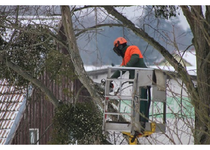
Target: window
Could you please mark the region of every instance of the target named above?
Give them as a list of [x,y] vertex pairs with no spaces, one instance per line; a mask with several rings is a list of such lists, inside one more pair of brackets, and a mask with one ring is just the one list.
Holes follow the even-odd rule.
[[98,76],[97,75],[93,75],[92,79],[93,78],[94,79],[98,79]]
[[30,128],[29,130],[30,144],[39,144],[39,140],[38,142],[39,138],[39,129],[37,128]]

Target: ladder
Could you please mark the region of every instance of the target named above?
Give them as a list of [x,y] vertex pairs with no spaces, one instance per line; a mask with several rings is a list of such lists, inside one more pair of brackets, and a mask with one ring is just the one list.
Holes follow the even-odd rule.
[[[105,93],[103,117],[103,131],[118,131],[129,136],[134,137],[133,141],[137,137],[148,136],[154,133],[160,132],[165,133],[166,127],[166,75],[161,71],[157,69],[149,68],[125,67],[109,67],[106,81],[105,86]],[[162,114],[162,118],[157,121],[156,116],[155,107],[157,103],[161,103],[162,108],[160,113]],[[110,92],[110,82],[112,81],[119,84],[119,88],[117,93],[113,92]],[[134,79],[129,79],[123,76],[123,71],[130,71],[134,71]],[[116,70],[120,70],[120,77],[117,79],[111,79],[111,73]],[[147,93],[147,98],[142,98],[143,93],[141,89],[146,89]],[[126,91],[124,87],[126,81],[128,86],[131,91]],[[116,109],[111,109],[111,106]]]

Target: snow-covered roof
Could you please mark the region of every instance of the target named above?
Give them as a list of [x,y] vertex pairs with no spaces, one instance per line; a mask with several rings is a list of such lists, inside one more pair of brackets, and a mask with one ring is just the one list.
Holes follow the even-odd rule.
[[[174,55],[179,56],[174,58],[176,58],[178,62],[182,63],[183,66],[187,68],[186,69],[190,75],[195,75],[196,77],[197,73],[196,56],[195,50],[192,50],[188,51],[174,51],[173,55],[176,56]],[[172,71],[172,72],[176,70],[166,61],[164,60],[166,59],[163,59],[161,60],[153,66],[151,66],[149,67],[156,68],[168,71]]]
[[192,51],[181,52],[180,54],[183,58],[184,59],[189,62],[192,66],[190,66],[196,68],[197,67],[196,60],[196,55],[195,50],[190,50]]
[[111,65],[98,66],[88,65],[84,65],[85,70],[87,71],[91,71],[98,70],[105,69],[109,67],[111,67]]
[[17,90],[14,85],[9,85],[9,83],[4,79],[5,80],[0,80],[0,124],[0,145],[9,144],[10,144],[18,127],[19,124],[22,117],[22,115],[25,109],[26,99],[26,91],[25,89]]
[[[186,63],[188,63],[188,65],[184,64],[185,67],[186,65],[186,68],[189,74],[192,75],[196,76],[197,74],[196,57],[195,50],[192,50],[188,51],[184,51],[186,52],[181,51],[181,52],[176,51],[175,50],[174,55],[180,56],[178,57],[181,58],[181,56],[184,61],[181,62]],[[155,68],[163,70],[168,71],[174,72],[176,70],[173,67],[166,62],[163,63],[165,64],[164,66],[162,62],[166,60],[164,59],[160,60],[157,64],[156,62],[156,65],[150,66],[147,67],[151,68]],[[106,65],[98,67],[96,66],[84,66],[85,70],[88,72],[105,69],[109,67],[111,67],[111,65]],[[180,61],[179,59],[178,61]]]

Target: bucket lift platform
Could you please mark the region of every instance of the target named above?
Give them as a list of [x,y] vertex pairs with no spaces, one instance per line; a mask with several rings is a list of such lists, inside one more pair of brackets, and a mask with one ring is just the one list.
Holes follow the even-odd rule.
[[[135,137],[148,136],[154,133],[165,133],[166,119],[166,75],[159,70],[150,68],[123,67],[108,67],[108,73],[105,85],[105,94],[103,118],[103,131],[118,131],[131,137]],[[129,79],[123,76],[123,71],[128,71],[132,69],[135,73],[134,79]],[[117,92],[110,92],[110,82],[115,82],[113,83],[118,83],[119,87]],[[114,79],[110,78],[111,72],[116,70],[120,70],[120,76],[118,79]],[[142,98],[142,88],[147,90],[147,98]],[[126,91],[126,87],[124,88],[126,81],[130,90]],[[157,105],[163,107],[158,110],[158,114],[156,108]],[[162,118],[155,118],[159,113]],[[144,109],[143,111],[140,109]]]

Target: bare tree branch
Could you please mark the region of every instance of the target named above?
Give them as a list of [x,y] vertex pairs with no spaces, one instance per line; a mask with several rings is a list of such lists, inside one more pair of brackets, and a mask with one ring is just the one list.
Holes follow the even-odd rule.
[[56,97],[54,95],[43,83],[38,80],[34,78],[30,75],[24,71],[18,66],[11,62],[7,61],[6,60],[6,65],[10,68],[15,71],[20,75],[24,77],[24,78],[32,83],[36,86],[43,92],[44,92],[55,107],[59,106],[58,105],[58,101]]
[[97,28],[108,26],[111,27],[115,26],[119,27],[123,27],[123,25],[121,24],[97,24],[97,25],[87,28],[84,29],[76,34],[75,35],[76,37],[84,33],[85,32],[90,31],[88,30],[93,30]]

